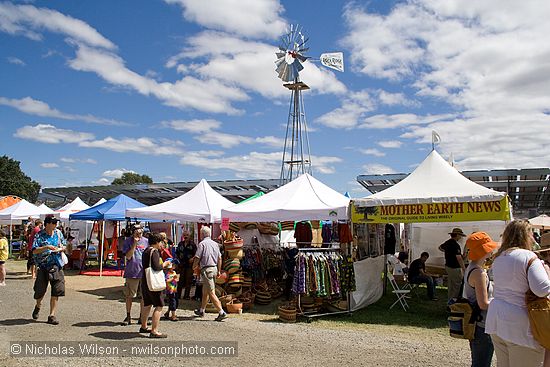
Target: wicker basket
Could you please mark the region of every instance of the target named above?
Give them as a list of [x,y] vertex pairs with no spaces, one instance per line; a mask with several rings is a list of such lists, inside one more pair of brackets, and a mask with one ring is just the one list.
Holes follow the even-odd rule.
[[224,241],[224,250],[227,251],[242,249],[244,242],[244,240],[238,237],[235,237],[234,240],[228,241]]
[[267,291],[258,291],[255,298],[255,303],[259,304],[260,305],[268,305],[270,304],[272,300],[271,293],[270,293]]
[[243,304],[238,301],[232,300],[226,304],[227,312],[235,314],[240,313],[242,312]]
[[284,322],[292,323],[296,322],[297,311],[295,307],[294,306],[286,305],[282,305],[278,307],[278,311],[279,319]]
[[238,258],[234,258],[229,261],[226,261],[225,265],[224,270],[226,270],[229,276],[238,272],[239,272],[241,266],[240,261]]
[[224,307],[225,308],[227,303],[233,300],[233,296],[232,294],[229,294],[219,297],[220,303],[221,301],[222,307]]

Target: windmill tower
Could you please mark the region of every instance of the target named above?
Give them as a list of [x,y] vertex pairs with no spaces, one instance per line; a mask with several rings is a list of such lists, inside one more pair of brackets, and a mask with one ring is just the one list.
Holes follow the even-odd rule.
[[[299,74],[305,67],[301,64],[310,58],[304,55],[309,49],[307,45],[308,39],[303,33],[303,29],[298,25],[291,25],[289,31],[281,39],[278,52],[276,52],[277,60],[275,61],[278,77],[284,82],[283,86],[291,91],[290,102],[280,176],[281,185],[291,181],[300,175],[306,173],[311,174],[311,157],[306,116],[304,106],[302,92],[310,89],[308,85],[301,81]],[[326,66],[343,72],[343,53],[332,53],[330,54],[322,54],[319,61]]]
[[309,142],[307,131],[307,124],[302,95],[303,91],[310,89],[306,84],[300,81],[299,72],[304,68],[302,64],[307,58],[303,55],[309,49],[305,46],[308,40],[304,35],[300,27],[291,25],[290,30],[287,34],[283,36],[277,53],[276,70],[280,79],[284,82],[283,86],[291,91],[290,105],[287,123],[284,148],[280,176],[281,185],[291,181],[295,178],[302,174],[307,173],[311,174],[311,158]]

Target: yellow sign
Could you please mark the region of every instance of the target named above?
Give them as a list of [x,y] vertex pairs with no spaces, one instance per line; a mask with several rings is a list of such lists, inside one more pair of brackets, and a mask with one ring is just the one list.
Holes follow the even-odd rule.
[[369,207],[356,207],[352,202],[352,223],[407,223],[430,222],[451,222],[474,221],[497,220],[510,220],[508,198],[505,197],[499,201],[470,202],[456,203],[436,203],[393,205]]

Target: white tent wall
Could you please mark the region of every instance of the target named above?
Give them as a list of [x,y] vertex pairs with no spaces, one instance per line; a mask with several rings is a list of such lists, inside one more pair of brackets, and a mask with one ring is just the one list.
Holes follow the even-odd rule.
[[257,237],[260,248],[275,249],[279,247],[279,237],[271,235],[265,234],[260,233],[258,229],[243,229],[238,231],[238,235],[243,239],[244,246],[249,246],[252,242],[252,238]]
[[378,301],[383,296],[383,281],[380,275],[384,270],[384,256],[377,256],[379,257],[367,258],[354,262],[354,267],[356,283],[356,291],[351,293],[351,310],[354,311],[365,307]]
[[[413,223],[411,226],[411,255],[409,262],[419,258],[421,253],[425,251],[431,254],[426,264],[443,268],[445,261],[443,252],[439,251],[438,247],[443,243],[450,238],[449,233],[456,227],[461,228],[466,235],[480,231],[486,232],[495,242],[500,242],[500,237],[506,225],[505,221],[479,221],[475,222],[422,223]],[[465,239],[459,242],[463,250],[465,243]]]

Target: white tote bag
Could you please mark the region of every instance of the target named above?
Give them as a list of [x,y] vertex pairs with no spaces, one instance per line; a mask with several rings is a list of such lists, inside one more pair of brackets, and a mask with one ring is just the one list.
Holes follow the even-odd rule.
[[150,253],[150,262],[149,267],[145,269],[145,272],[147,284],[150,291],[155,292],[161,291],[166,289],[166,283],[164,273],[162,270],[158,271],[153,270],[151,265],[152,261],[152,255],[154,248]]

